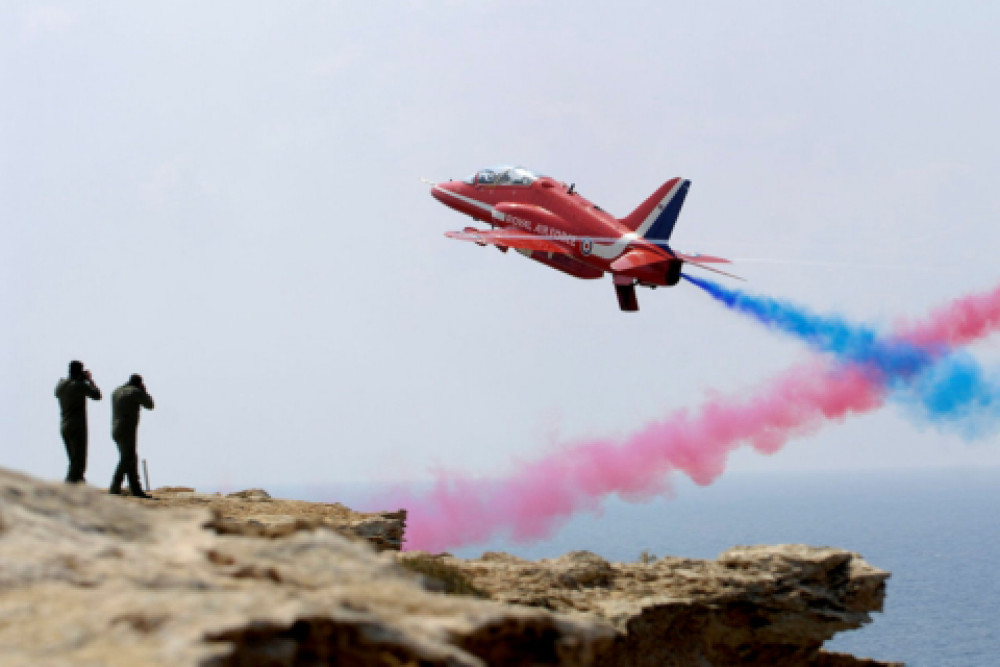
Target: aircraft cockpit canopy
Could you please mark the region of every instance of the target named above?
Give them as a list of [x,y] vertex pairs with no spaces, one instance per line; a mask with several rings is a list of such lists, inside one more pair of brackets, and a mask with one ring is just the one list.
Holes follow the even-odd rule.
[[529,186],[540,177],[527,169],[517,166],[495,166],[482,169],[464,181],[470,184],[482,185],[519,186]]

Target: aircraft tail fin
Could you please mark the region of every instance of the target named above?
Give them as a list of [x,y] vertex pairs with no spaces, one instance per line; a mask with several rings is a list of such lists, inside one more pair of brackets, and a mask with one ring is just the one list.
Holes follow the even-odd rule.
[[658,189],[628,216],[619,221],[624,225],[641,236],[652,240],[665,241],[669,240],[691,184],[690,180],[677,177],[667,182]]

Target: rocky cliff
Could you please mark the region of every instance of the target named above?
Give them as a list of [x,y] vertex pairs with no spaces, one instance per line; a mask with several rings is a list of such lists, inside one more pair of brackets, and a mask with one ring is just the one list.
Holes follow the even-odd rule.
[[[615,642],[600,655],[599,664],[610,666],[767,665],[846,665],[879,664],[821,652],[822,643],[838,632],[856,628],[871,621],[870,612],[882,610],[888,573],[870,566],[857,554],[837,549],[790,545],[732,548],[713,561],[668,557],[644,563],[611,563],[590,552],[574,552],[555,559],[528,562],[503,553],[488,553],[476,560],[463,560],[444,555],[434,556],[443,565],[465,573],[473,587],[500,601],[566,613],[582,613],[607,621],[616,630]],[[402,554],[400,558],[415,558],[416,554]]]
[[[789,546],[733,549],[712,562],[667,558],[644,564],[610,563],[593,554],[579,552],[548,561],[528,562],[501,553],[470,560],[390,551],[402,538],[403,514],[359,515],[341,506],[278,501],[257,490],[223,497],[181,489],[157,491],[158,502],[109,496],[95,489],[42,482],[0,469],[0,665],[742,665],[812,665],[819,667],[876,664],[820,652],[820,646],[832,633],[868,622],[868,613],[881,608],[887,575],[847,551]],[[438,593],[442,583],[413,573],[429,566],[443,578],[460,577],[490,599]]]
[[264,489],[251,489],[224,495],[220,493],[199,493],[188,487],[164,487],[152,492],[156,502],[151,503],[126,496],[123,498],[158,509],[179,507],[208,509],[214,516],[213,525],[219,532],[257,537],[278,537],[302,530],[324,527],[347,537],[363,539],[380,551],[401,549],[405,529],[406,511],[402,510],[392,512],[364,513],[355,511],[339,503],[322,503],[272,498]]
[[0,469],[0,665],[223,665],[246,666],[317,665],[419,665],[423,666],[548,665],[594,665],[596,653],[613,640],[614,630],[598,619],[431,592],[417,576],[363,542],[351,540],[322,527],[262,538],[218,532],[218,517],[205,508],[154,509],[89,488],[40,482]]

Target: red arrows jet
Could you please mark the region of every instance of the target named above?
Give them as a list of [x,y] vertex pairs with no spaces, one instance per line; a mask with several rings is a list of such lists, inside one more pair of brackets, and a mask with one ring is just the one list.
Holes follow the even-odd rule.
[[450,238],[473,242],[483,246],[491,244],[505,252],[511,247],[531,259],[580,279],[598,279],[611,272],[621,311],[638,311],[635,285],[652,287],[677,285],[684,263],[740,279],[708,265],[729,262],[723,258],[674,252],[668,242],[690,186],[690,180],[675,178],[667,181],[627,217],[618,219],[578,194],[575,187],[515,166],[500,166],[482,169],[468,179],[432,184],[431,194],[444,204],[490,226],[490,231],[467,227],[462,231],[445,233]]

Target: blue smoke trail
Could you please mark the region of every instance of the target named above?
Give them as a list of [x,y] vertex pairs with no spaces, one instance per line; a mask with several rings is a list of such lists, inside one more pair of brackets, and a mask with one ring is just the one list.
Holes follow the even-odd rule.
[[950,426],[969,439],[980,437],[1000,425],[1000,383],[996,377],[989,377],[970,354],[942,346],[924,347],[902,340],[884,336],[872,327],[853,324],[837,316],[822,316],[787,302],[730,289],[708,280],[686,275],[682,276],[731,309],[745,314],[766,326],[794,336],[819,351],[832,355],[841,362],[857,364],[878,372],[896,399],[915,415],[939,426]]

